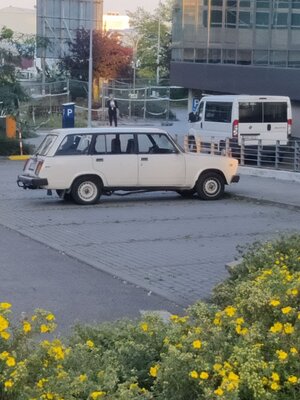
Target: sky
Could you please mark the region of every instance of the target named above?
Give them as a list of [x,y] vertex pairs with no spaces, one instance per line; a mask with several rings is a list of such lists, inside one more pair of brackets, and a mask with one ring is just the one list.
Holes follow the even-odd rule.
[[[125,14],[126,10],[131,11],[135,11],[139,5],[140,6],[149,11],[153,10],[158,4],[159,0],[104,0],[104,13],[111,12],[118,12],[121,14]],[[12,5],[10,6],[25,8],[34,8],[36,1],[34,0],[0,0],[0,8],[2,8]]]

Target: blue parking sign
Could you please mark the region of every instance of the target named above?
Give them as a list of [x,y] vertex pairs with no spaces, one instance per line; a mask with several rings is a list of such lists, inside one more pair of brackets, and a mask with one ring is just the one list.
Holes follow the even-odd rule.
[[196,98],[193,98],[192,101],[192,111],[195,113],[197,109],[200,102],[200,99]]
[[75,122],[75,103],[64,103],[63,106],[62,126],[62,128],[74,128]]

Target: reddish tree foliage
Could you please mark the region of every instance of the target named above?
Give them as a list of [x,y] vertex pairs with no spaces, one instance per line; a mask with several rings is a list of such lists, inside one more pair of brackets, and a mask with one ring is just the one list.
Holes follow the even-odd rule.
[[[118,35],[99,31],[93,31],[93,73],[94,79],[102,78],[106,79],[125,78],[129,76],[131,69],[132,53],[132,49],[123,46],[120,41]],[[64,57],[60,63],[60,69],[63,71],[68,71],[71,77],[86,81],[88,80],[89,46],[89,31],[82,29],[78,29],[75,40],[71,42],[68,42],[69,48],[69,54]]]

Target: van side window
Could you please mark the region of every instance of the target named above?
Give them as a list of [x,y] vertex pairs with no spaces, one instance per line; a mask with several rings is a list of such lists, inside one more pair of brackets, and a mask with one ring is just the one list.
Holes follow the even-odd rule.
[[285,102],[267,102],[262,104],[264,104],[264,122],[269,122],[267,123],[276,122],[287,122],[287,103]]
[[231,121],[232,106],[232,102],[211,102],[207,101],[206,103],[205,110],[205,121],[214,122],[226,123],[230,123]]
[[239,103],[239,122],[242,123],[262,123],[263,120],[262,115],[263,117],[262,108],[262,103],[260,102],[241,102],[243,103]]

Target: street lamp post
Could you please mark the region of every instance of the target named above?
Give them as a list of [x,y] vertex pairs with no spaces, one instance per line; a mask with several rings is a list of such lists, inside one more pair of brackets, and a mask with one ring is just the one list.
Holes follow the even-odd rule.
[[94,1],[90,0],[90,26],[89,47],[89,61],[88,82],[88,127],[91,127],[92,123],[92,91],[93,71],[93,17],[93,5]]

